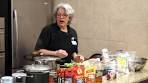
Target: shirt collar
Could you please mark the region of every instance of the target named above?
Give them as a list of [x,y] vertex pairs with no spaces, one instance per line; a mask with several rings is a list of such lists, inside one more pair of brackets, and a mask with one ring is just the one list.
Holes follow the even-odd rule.
[[[70,33],[70,25],[67,25],[67,28],[68,32],[66,33]],[[58,30],[61,31],[59,25],[58,27],[57,23],[55,23],[57,27]]]

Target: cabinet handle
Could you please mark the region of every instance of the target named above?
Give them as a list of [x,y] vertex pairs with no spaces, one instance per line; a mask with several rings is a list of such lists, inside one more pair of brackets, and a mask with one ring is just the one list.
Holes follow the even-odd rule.
[[15,61],[15,63],[13,62],[12,61],[13,65],[15,64],[17,67],[18,57],[18,53],[17,55],[18,51],[18,18],[17,11],[15,8],[13,11],[13,23],[12,36],[12,57]]
[[0,53],[5,53],[5,51],[1,50],[0,49]]

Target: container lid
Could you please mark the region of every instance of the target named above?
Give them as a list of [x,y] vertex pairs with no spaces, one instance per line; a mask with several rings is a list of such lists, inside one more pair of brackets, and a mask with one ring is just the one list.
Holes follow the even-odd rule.
[[12,80],[14,78],[11,76],[5,76],[1,77],[1,80]]
[[24,77],[28,75],[25,73],[13,73],[12,76],[15,77]]
[[49,71],[51,68],[47,65],[41,65],[34,64],[30,65],[27,65],[24,67],[26,71],[33,72],[40,72]]

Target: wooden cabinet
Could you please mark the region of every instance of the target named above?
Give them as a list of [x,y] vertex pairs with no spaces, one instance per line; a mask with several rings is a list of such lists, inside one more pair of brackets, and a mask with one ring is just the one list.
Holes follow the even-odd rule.
[[5,49],[5,38],[4,40],[5,36],[4,37],[5,33],[4,22],[4,17],[0,17],[0,51],[4,51]]
[[4,75],[5,71],[5,53],[0,53],[0,77]]
[[0,17],[0,76],[3,76],[5,72],[5,30],[4,25],[5,27],[4,22],[4,17]]
[[4,35],[4,29],[0,29],[0,51],[4,51],[5,49],[5,43],[4,38],[5,40]]

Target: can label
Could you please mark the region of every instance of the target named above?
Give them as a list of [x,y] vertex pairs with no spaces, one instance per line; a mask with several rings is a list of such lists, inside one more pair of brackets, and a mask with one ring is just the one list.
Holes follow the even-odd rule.
[[76,79],[76,83],[84,83],[83,79]]
[[72,78],[66,78],[65,81],[65,83],[72,83]]
[[106,77],[107,75],[107,80],[112,80],[116,78],[116,72],[113,70],[109,70],[108,69],[107,73]]

